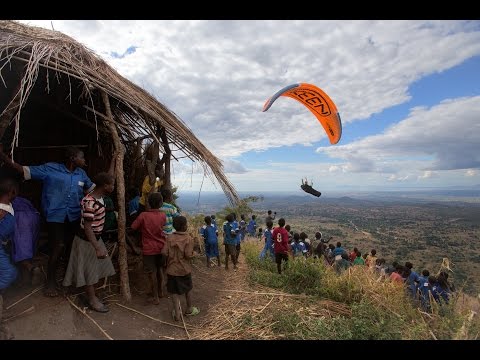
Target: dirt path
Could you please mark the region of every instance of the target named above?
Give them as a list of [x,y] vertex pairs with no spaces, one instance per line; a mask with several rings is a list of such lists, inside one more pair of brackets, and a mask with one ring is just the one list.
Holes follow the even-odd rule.
[[[108,302],[110,310],[107,314],[99,313],[86,309],[86,313],[113,339],[133,340],[172,339],[184,339],[193,338],[197,330],[208,321],[210,310],[214,308],[220,297],[226,295],[218,289],[225,289],[231,276],[239,276],[240,272],[227,271],[222,267],[207,268],[204,262],[204,257],[194,258],[194,263],[192,275],[194,287],[192,291],[193,304],[201,310],[199,315],[192,317],[185,317],[185,329],[182,322],[173,322],[171,315],[172,306],[170,298],[162,298],[159,306],[147,303],[145,292],[147,286],[140,268],[134,264],[129,265],[132,300],[129,304],[124,303],[118,291],[118,280],[113,276],[106,288],[97,291],[98,296]],[[11,305],[37,289],[33,287],[11,288],[4,294],[4,310],[3,319],[14,339],[30,340],[35,339],[69,340],[92,339],[107,339],[106,335],[86,316],[71,305],[65,296],[54,298],[46,298],[40,290],[13,306]],[[82,306],[79,297],[70,295],[76,305]],[[118,305],[124,305],[141,313],[134,312]],[[181,304],[185,306],[184,297]],[[149,318],[139,313],[151,316]]]

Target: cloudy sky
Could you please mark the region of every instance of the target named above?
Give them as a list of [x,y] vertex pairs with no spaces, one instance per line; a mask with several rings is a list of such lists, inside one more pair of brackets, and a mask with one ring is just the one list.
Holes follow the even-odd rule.
[[[264,20],[188,21],[147,20],[135,21],[26,20],[22,22],[64,32],[93,50],[124,76],[142,87],[177,114],[206,146],[223,161],[227,175],[239,192],[276,191],[300,192],[301,178],[312,179],[315,187],[322,191],[384,190],[474,186],[480,184],[480,21],[380,21],[312,20],[306,21]],[[324,90],[336,104],[342,120],[343,134],[338,144],[331,146],[322,127],[310,111],[292,98],[280,97],[267,112],[261,112],[265,101],[284,86],[299,82],[312,83]],[[202,185],[203,171],[195,164],[174,162],[173,181],[181,191],[222,190],[207,178]]]

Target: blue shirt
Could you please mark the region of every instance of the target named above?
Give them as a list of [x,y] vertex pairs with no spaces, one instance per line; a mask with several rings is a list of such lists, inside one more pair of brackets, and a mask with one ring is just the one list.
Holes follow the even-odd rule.
[[252,219],[253,220],[250,220],[248,225],[247,228],[248,233],[252,236],[255,236],[256,228],[256,221]]
[[42,181],[43,185],[41,202],[42,206],[42,210],[47,222],[63,223],[67,217],[70,222],[80,219],[81,214],[80,203],[86,192],[93,190],[94,185],[84,170],[78,167],[71,172],[64,164],[51,162],[41,165],[24,167],[24,176],[26,180],[32,179]]
[[232,224],[233,228],[234,229],[236,234],[235,237],[235,245],[236,245],[240,244],[241,240],[239,224],[237,220],[234,220]]
[[211,224],[212,225],[203,225],[203,226],[200,230],[200,232],[206,243],[211,244],[218,244],[217,231],[216,227]]
[[12,242],[15,232],[15,220],[14,216],[8,213],[0,220],[0,290],[7,288],[15,279],[17,275],[16,267],[12,264],[10,255],[5,249],[3,244],[10,240]]
[[224,244],[231,245],[236,245],[236,241],[235,239],[236,237],[235,230],[233,227],[233,223],[226,222],[223,224],[224,238]]
[[3,247],[3,243],[5,243],[9,241],[13,241],[13,239],[15,232],[15,218],[12,214],[8,213],[6,213],[4,217],[0,220],[0,247]]
[[129,204],[128,205],[128,214],[131,215],[132,215],[138,212],[139,208],[139,203],[140,197],[138,194],[137,196],[130,200]]

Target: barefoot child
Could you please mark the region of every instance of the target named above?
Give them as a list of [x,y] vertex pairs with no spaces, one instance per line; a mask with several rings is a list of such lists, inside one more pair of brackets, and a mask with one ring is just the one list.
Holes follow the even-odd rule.
[[140,230],[142,239],[143,259],[144,268],[149,277],[153,298],[153,304],[159,305],[159,297],[164,297],[163,286],[164,280],[163,272],[163,268],[165,264],[165,256],[161,254],[166,241],[165,235],[163,228],[167,221],[165,213],[159,210],[163,203],[163,199],[161,193],[155,192],[148,195],[148,200],[149,209],[140,213],[130,227],[134,230]]
[[167,236],[167,240],[162,252],[167,258],[167,265],[166,269],[167,277],[167,290],[172,296],[173,309],[172,316],[175,321],[179,321],[181,317],[181,308],[179,295],[185,294],[187,308],[184,315],[189,316],[197,315],[200,312],[198,308],[192,305],[191,300],[191,291],[193,287],[191,273],[192,270],[190,261],[193,257],[193,249],[194,243],[192,238],[187,232],[187,219],[181,215],[173,218],[173,227],[176,231]]

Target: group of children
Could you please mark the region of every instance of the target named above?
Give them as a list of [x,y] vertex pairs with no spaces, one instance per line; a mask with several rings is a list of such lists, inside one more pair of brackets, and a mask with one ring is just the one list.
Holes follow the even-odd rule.
[[[430,310],[432,300],[442,304],[448,304],[451,294],[454,290],[454,286],[448,282],[448,272],[442,271],[436,276],[431,276],[428,270],[423,270],[421,275],[417,274],[413,269],[412,263],[408,262],[403,266],[395,262],[387,267],[385,259],[377,257],[376,248],[362,254],[356,247],[349,253],[343,248],[340,241],[334,245],[329,243],[332,237],[324,239],[321,232],[315,232],[315,237],[312,242],[305,232],[294,233],[283,217],[278,220],[278,226],[274,228],[273,219],[266,217],[266,228],[260,237],[264,242],[264,246],[259,255],[260,259],[270,258],[277,263],[277,270],[280,275],[284,269],[290,256],[294,259],[305,259],[311,257],[315,259],[323,259],[325,265],[333,267],[338,274],[353,266],[363,266],[379,275],[385,279],[404,284],[407,292],[416,303],[420,304],[424,310]],[[228,269],[228,262],[229,256],[236,268],[241,240],[241,224],[237,223],[234,213],[228,215],[223,226],[226,268]],[[211,224],[211,217],[207,216],[204,225],[200,231],[204,238],[207,257],[207,266],[210,266],[210,258],[217,257],[218,266],[221,263],[218,251],[218,230],[215,224]],[[255,220],[255,215],[252,215],[252,220]],[[257,235],[253,230],[253,236]]]

